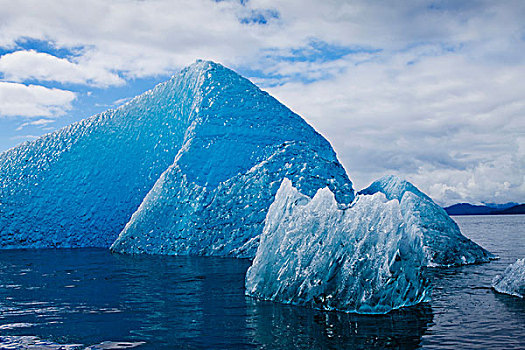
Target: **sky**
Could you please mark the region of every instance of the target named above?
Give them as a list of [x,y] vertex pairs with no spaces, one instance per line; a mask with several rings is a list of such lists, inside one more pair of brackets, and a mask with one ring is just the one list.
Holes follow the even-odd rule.
[[92,1],[0,0],[0,152],[16,145],[118,105],[164,81],[197,59],[208,59],[221,63],[246,77],[300,115],[329,140],[358,190],[385,174],[395,174],[412,182],[442,206],[460,202],[485,203],[525,202],[525,1],[480,1],[296,0],[279,1],[263,0],[212,1],[208,0]]

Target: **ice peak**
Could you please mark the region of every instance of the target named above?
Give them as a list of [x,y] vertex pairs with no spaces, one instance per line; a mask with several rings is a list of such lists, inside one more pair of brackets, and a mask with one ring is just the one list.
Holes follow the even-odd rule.
[[[211,60],[197,59],[196,61],[182,69],[179,74],[174,75],[172,78],[183,77],[189,74],[199,74],[212,73],[207,75],[207,79],[216,80],[222,80],[223,78],[228,76],[236,78],[241,78],[241,75],[225,66],[220,63]],[[220,74],[213,74],[218,73]]]
[[390,200],[396,199],[400,204],[405,222],[413,226],[421,233],[427,255],[427,266],[451,266],[475,263],[486,262],[494,256],[462,235],[458,226],[441,207],[434,203],[431,198],[426,195],[409,182],[390,174],[374,182],[367,188],[359,192],[360,195],[365,196],[382,193]]
[[181,73],[179,74],[182,74],[187,71],[200,71],[204,72],[210,69],[211,67],[216,66],[223,66],[219,64],[209,60],[197,59],[196,61],[182,69]]
[[389,200],[396,199],[400,201],[406,192],[411,192],[416,195],[424,198],[430,201],[433,201],[427,195],[422,192],[415,186],[409,182],[400,178],[395,175],[386,175],[375,181],[368,187],[358,193],[367,195],[379,192],[383,192]]

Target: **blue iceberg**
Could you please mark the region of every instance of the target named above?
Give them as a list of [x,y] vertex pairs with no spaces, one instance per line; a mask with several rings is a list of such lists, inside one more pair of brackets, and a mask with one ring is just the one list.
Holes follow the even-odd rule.
[[351,206],[340,206],[330,188],[321,189],[311,198],[299,192],[289,180],[285,178],[268,212],[265,225],[255,259],[246,276],[246,294],[256,298],[312,307],[321,309],[363,313],[385,313],[398,308],[417,304],[429,299],[429,284],[423,273],[426,257],[420,233],[416,226],[405,223],[402,206],[398,200],[389,200],[382,192],[371,195],[359,195]]
[[300,190],[312,196],[317,189],[328,186],[342,203],[350,203],[354,198],[352,184],[328,142],[300,117],[246,79],[221,65],[205,61],[197,61],[178,75],[115,110],[108,111],[9,150],[0,155],[0,248],[74,247],[111,247],[114,251],[128,253],[220,255],[253,257],[267,211],[284,176],[289,177]]
[[[111,248],[115,252],[136,253],[190,255],[213,255],[254,258],[268,208],[272,202],[283,177],[291,177],[295,184],[309,193],[314,193],[318,188],[344,184],[344,173],[332,157],[323,157],[304,142],[294,141],[268,147],[269,155],[256,164],[213,186],[209,184],[199,184],[190,180],[177,162],[163,173],[140,207],[133,215]],[[344,192],[338,191],[346,202],[353,198],[353,192]],[[336,174],[339,178],[332,178],[330,174]]]
[[427,300],[430,289],[423,273],[424,266],[450,266],[488,261],[492,255],[462,235],[454,221],[426,195],[409,183],[392,176],[377,181],[358,195],[329,142],[300,117],[246,79],[217,63],[198,61],[169,80],[114,110],[110,110],[16,147],[0,154],[0,248],[110,247],[114,252],[137,254],[207,255],[255,258],[246,278],[247,294],[260,298],[321,308],[367,313],[381,313]]
[[[120,107],[89,118],[0,154],[0,248],[80,247],[111,247],[113,251],[127,253],[212,255],[254,258],[267,212],[283,179],[287,177],[300,192],[312,198],[320,188],[328,187],[340,205],[346,205],[356,199],[352,184],[328,142],[300,117],[246,79],[217,63],[199,60],[177,75]],[[393,177],[387,177],[371,185],[363,194],[383,192],[388,199],[397,199],[402,205],[405,222],[419,226],[430,265],[445,266],[486,261],[492,255],[463,236],[452,219],[414,186]]]
[[525,258],[519,259],[514,263],[509,265],[505,270],[503,274],[495,277],[492,282],[492,288],[496,291],[500,293],[516,296],[520,298],[525,298]]

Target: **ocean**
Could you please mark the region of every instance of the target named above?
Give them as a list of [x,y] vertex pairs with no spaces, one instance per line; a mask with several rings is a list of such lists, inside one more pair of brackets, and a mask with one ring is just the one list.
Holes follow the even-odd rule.
[[244,275],[251,262],[240,259],[197,257],[135,256],[112,254],[106,249],[20,250],[0,250],[0,349],[126,349],[344,349],[521,349],[525,348],[525,300],[495,293],[490,287],[492,278],[517,259],[525,257],[525,215],[503,216],[453,216],[465,235],[501,258],[486,264],[444,269],[428,269],[434,285],[432,300],[428,303],[378,316],[370,316],[321,311],[255,300],[244,295]]

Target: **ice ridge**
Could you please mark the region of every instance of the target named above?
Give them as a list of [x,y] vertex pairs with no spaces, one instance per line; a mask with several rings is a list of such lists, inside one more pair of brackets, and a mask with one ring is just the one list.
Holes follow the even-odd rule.
[[382,193],[389,199],[395,199],[399,201],[402,214],[407,225],[412,225],[422,238],[423,243],[426,254],[427,266],[454,266],[486,262],[496,257],[492,254],[463,235],[455,222],[441,207],[434,203],[431,199],[412,184],[393,175],[388,175],[374,182],[367,188],[358,193],[368,195]]

